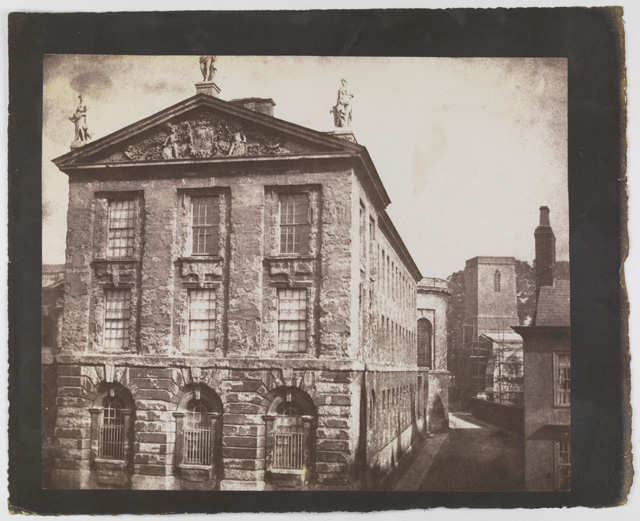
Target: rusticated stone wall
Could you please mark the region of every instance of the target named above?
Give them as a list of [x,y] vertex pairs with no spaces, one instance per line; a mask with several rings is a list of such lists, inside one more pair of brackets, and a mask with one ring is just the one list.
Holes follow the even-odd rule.
[[[57,439],[54,484],[60,488],[215,489],[250,490],[299,486],[310,488],[350,488],[354,486],[356,454],[360,413],[359,409],[360,373],[347,370],[322,370],[267,368],[235,368],[202,367],[204,360],[198,360],[199,367],[181,365],[169,368],[159,367],[150,360],[117,360],[118,365],[112,366],[96,363],[95,357],[83,357],[75,363],[69,363],[73,357],[62,356],[58,369],[57,422],[55,432]],[[313,404],[310,439],[310,463],[303,481],[278,483],[269,476],[266,427],[269,407],[281,389],[293,389],[308,396]],[[214,463],[210,479],[198,479],[184,474],[176,457],[177,417],[186,395],[197,387],[220,402],[221,409],[214,433]],[[131,397],[131,420],[128,435],[132,444],[124,473],[107,468],[94,451],[99,433],[92,428],[91,409],[99,407],[100,397],[110,389]],[[140,362],[149,362],[149,366],[138,366]]]

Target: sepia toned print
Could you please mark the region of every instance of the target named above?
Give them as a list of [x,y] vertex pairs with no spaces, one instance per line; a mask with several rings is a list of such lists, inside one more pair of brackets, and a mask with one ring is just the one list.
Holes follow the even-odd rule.
[[566,140],[566,59],[467,59],[186,56],[182,57],[82,56],[52,55],[44,60],[43,209],[43,487],[65,489],[538,491],[571,489],[570,391],[571,387]]

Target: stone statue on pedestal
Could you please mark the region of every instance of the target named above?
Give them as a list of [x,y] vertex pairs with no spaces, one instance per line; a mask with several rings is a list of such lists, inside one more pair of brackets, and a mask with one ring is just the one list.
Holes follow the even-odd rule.
[[84,103],[84,98],[82,94],[78,96],[79,98],[79,103],[73,115],[68,119],[75,124],[75,139],[70,148],[77,148],[84,145],[91,139],[91,135],[88,131],[86,116],[88,108]]
[[203,82],[212,82],[214,79],[216,70],[215,66],[216,56],[200,56],[199,61],[200,65],[200,69],[203,77]]
[[335,127],[342,128],[350,126],[352,117],[352,108],[351,101],[354,96],[348,89],[346,80],[342,78],[341,83],[342,85],[338,92],[336,105],[332,109],[334,117],[334,121]]

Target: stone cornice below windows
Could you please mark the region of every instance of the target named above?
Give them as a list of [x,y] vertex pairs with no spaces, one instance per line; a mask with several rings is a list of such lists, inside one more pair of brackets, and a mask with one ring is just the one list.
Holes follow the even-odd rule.
[[[56,363],[65,364],[104,365],[106,361],[113,366],[134,367],[146,366],[151,367],[169,367],[180,368],[189,367],[227,369],[269,370],[282,368],[284,359],[275,357],[267,358],[228,357],[224,358],[182,355],[178,356],[148,355],[121,353],[72,353],[74,354],[56,354]],[[361,371],[365,369],[365,364],[358,360],[341,360],[312,358],[307,356],[306,358],[299,357],[286,359],[287,366],[293,369],[301,369],[335,371]]]

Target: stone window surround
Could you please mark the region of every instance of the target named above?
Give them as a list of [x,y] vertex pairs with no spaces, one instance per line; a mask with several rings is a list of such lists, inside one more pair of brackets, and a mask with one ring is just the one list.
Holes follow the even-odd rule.
[[[124,282],[118,279],[121,275],[115,275],[111,272],[111,281],[98,280],[94,286],[91,309],[90,314],[92,317],[95,329],[92,335],[93,339],[90,340],[92,351],[99,353],[119,354],[136,353],[138,349],[137,335],[138,325],[138,317],[139,307],[138,303],[139,293],[135,279]],[[126,348],[119,347],[111,348],[105,347],[104,342],[106,314],[106,304],[107,298],[105,293],[110,290],[128,290],[130,294],[129,343]],[[121,265],[123,261],[108,262],[109,267],[113,268]],[[97,272],[99,272],[102,261],[94,262],[94,266]]]
[[[274,204],[270,209],[271,221],[265,222],[265,257],[270,258],[276,257],[287,258],[316,258],[318,254],[318,237],[321,232],[321,210],[322,184],[300,184],[298,185],[264,185],[265,204]],[[279,195],[286,195],[307,194],[309,203],[309,211],[310,215],[309,224],[308,252],[304,254],[300,253],[280,253],[280,220]]]
[[[178,198],[178,208],[183,210],[177,217],[177,230],[188,230],[186,236],[179,237],[178,250],[182,259],[199,260],[204,261],[208,259],[225,258],[227,248],[226,244],[228,231],[228,217],[230,209],[230,201],[231,189],[228,187],[218,186],[214,187],[186,188],[179,188],[176,190]],[[209,255],[199,254],[193,254],[192,247],[192,208],[191,199],[199,197],[213,197],[218,199],[218,209],[219,213],[218,222],[218,243],[214,249],[214,253]]]
[[[173,310],[177,326],[174,335],[174,349],[185,355],[204,354],[218,356],[225,356],[226,345],[223,340],[227,310],[227,304],[225,296],[225,286],[227,282],[226,271],[228,264],[231,200],[231,188],[226,186],[204,187],[192,188],[177,188],[176,193],[176,204],[178,211],[176,218],[177,230],[183,230],[187,232],[177,236],[177,250],[179,255],[177,265],[176,289]],[[215,349],[197,350],[189,348],[189,323],[188,294],[191,289],[210,289],[216,291],[216,320]],[[191,201],[192,197],[218,197],[219,216],[218,245],[214,250],[216,255],[192,255],[191,226],[192,222]]]
[[[142,238],[144,231],[143,213],[144,205],[144,190],[113,190],[111,191],[98,191],[94,192],[94,199],[97,203],[95,213],[96,221],[94,224],[94,246],[93,257],[94,261],[107,261],[107,262],[128,260],[137,261],[140,257]],[[113,257],[108,254],[109,236],[110,208],[112,203],[116,201],[123,201],[125,200],[133,200],[134,204],[133,220],[134,224],[134,239],[132,249],[132,255],[123,257]],[[100,202],[102,202],[103,208],[98,207]]]

